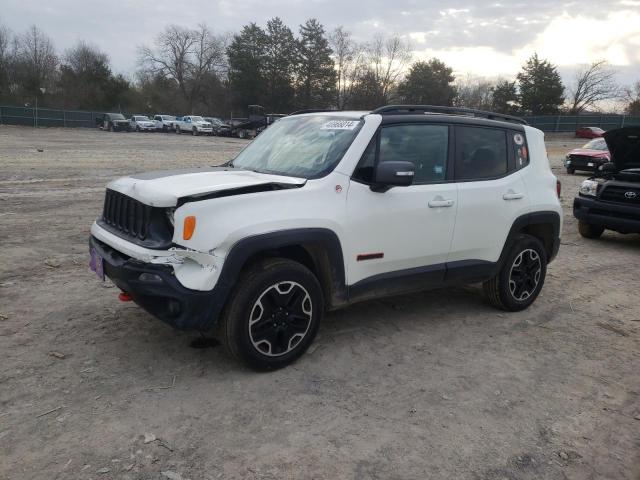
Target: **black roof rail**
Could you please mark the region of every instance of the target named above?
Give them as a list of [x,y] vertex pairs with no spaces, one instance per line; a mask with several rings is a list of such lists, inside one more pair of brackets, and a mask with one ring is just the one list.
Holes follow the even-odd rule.
[[527,125],[529,124],[523,119],[515,116],[480,110],[467,108],[443,106],[421,105],[387,105],[376,109],[370,113],[385,115],[383,114],[413,114],[428,113],[471,116],[484,118],[492,120],[503,121]]
[[287,115],[290,116],[302,114],[313,113],[334,112],[339,112],[342,110],[330,109],[304,109],[296,111],[295,111]]

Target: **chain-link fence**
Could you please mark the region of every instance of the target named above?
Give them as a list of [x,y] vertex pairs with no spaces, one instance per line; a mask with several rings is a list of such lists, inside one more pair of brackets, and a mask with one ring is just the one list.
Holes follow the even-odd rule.
[[[45,108],[5,106],[0,106],[0,124],[33,126],[34,127],[74,127],[95,128],[102,120],[104,112],[96,112],[60,110]],[[599,127],[606,130],[628,126],[640,126],[640,116],[618,115],[546,115],[544,116],[525,116],[524,119],[532,126],[547,132],[573,132],[580,127]]]

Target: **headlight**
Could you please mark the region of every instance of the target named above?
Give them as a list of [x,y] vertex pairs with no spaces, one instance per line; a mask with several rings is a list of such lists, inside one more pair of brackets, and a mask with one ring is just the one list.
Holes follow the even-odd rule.
[[590,180],[584,180],[581,185],[579,190],[580,194],[588,196],[596,196],[599,185],[598,181]]

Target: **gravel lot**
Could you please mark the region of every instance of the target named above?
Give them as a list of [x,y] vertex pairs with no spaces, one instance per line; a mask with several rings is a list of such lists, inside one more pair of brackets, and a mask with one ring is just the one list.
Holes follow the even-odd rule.
[[87,267],[89,226],[100,211],[105,183],[114,177],[143,170],[220,164],[246,145],[242,140],[155,134],[112,134],[91,130],[34,129],[0,126],[0,479],[298,479],[640,479],[640,309],[639,294],[640,236],[606,232],[600,240],[581,239],[571,212],[572,197],[584,175],[566,176],[560,164],[565,151],[584,142],[568,137],[548,137],[548,148],[554,170],[563,181],[564,230],[560,255],[550,266],[543,293],[530,309],[515,314],[500,313],[484,303],[478,286],[409,295],[360,304],[328,315],[311,350],[292,367],[261,375],[244,369],[217,348],[194,349],[189,345],[196,335],[175,332],[134,305],[117,301],[117,289],[99,283]]

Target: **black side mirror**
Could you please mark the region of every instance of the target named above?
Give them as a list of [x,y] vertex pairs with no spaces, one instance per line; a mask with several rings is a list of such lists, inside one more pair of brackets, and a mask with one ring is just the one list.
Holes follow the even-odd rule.
[[404,161],[386,161],[378,164],[374,172],[374,184],[370,189],[377,192],[383,192],[394,186],[408,186],[412,184],[415,173],[415,167],[412,162]]

